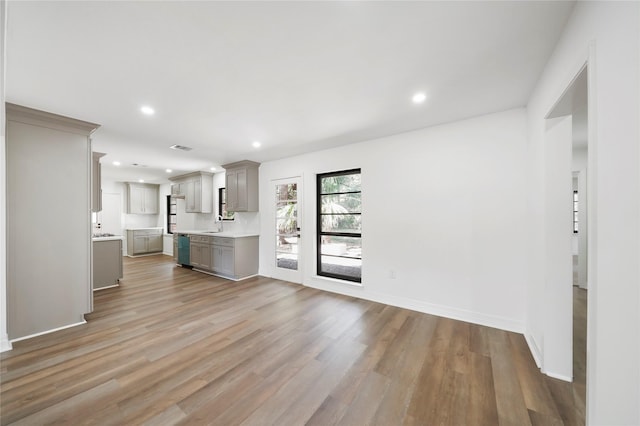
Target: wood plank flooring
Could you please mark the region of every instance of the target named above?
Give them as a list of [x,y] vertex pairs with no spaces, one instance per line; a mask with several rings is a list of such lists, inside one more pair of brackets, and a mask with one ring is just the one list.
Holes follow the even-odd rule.
[[583,423],[572,385],[540,374],[521,335],[325,292],[260,276],[237,283],[176,267],[168,256],[152,256],[125,260],[125,275],[120,288],[101,290],[95,294],[95,312],[87,316],[88,324],[20,342],[1,356],[1,424],[189,425],[194,424],[235,425],[577,425]]

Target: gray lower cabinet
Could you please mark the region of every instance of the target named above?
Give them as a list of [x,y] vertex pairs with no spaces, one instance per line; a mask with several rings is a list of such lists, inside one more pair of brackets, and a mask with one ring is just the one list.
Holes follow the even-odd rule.
[[93,241],[93,290],[110,287],[117,285],[119,281],[123,276],[122,245],[122,240],[110,240],[106,241]]
[[194,268],[206,270],[212,270],[211,241],[212,237],[192,235],[190,239],[190,263]]
[[219,237],[213,237],[212,253],[213,261],[213,272],[221,276],[232,279],[237,280],[257,275],[258,271],[258,236],[235,238]]
[[234,247],[230,247],[217,245],[213,245],[211,248],[212,256],[214,260],[213,263],[213,271],[218,274],[229,277],[235,277],[235,258]]
[[236,238],[194,235],[190,235],[190,262],[192,266],[198,270],[212,273],[216,275],[234,280],[238,280],[253,276],[258,274],[258,236]]
[[152,228],[151,229],[127,230],[127,254],[131,256],[155,253],[162,252],[163,248],[162,228]]

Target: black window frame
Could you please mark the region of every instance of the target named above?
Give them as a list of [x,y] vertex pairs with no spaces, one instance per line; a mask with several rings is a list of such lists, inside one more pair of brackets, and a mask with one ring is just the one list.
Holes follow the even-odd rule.
[[[318,276],[326,277],[353,282],[362,284],[362,276],[358,277],[322,271],[322,236],[338,236],[354,238],[359,238],[362,242],[362,232],[357,233],[351,232],[322,232],[322,195],[335,195],[353,193],[357,193],[362,194],[362,191],[353,191],[322,194],[322,181],[323,178],[356,174],[362,174],[361,168],[353,169],[324,173],[316,174],[316,238],[316,249],[317,261],[316,272]],[[351,256],[325,255],[323,256],[343,257],[353,259],[357,259]],[[362,206],[359,213],[351,212],[348,214],[359,214],[362,218]],[[362,254],[360,258],[362,269]]]
[[[166,226],[167,224],[167,232],[168,234],[172,234],[174,233],[171,228],[171,225],[176,224],[177,224],[177,222],[173,222],[171,221],[172,217],[175,217],[177,221],[177,204],[176,199],[171,196],[172,195],[167,195],[167,203],[166,205],[167,209],[166,222],[167,220]],[[175,204],[176,208],[175,213],[171,213],[171,206]]]
[[579,204],[578,191],[574,189],[573,194],[573,233],[575,234],[579,233],[579,223],[578,216]]
[[[235,217],[235,212],[232,212],[234,216],[226,218],[226,213],[230,213],[226,211],[226,189],[225,187],[221,187],[218,191],[218,212],[221,217],[223,221],[234,221]],[[225,200],[225,202],[222,201]]]

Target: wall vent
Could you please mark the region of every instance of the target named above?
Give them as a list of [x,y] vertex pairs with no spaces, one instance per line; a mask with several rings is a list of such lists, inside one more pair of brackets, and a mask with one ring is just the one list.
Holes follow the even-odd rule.
[[189,151],[193,149],[190,147],[179,145],[176,144],[169,147],[172,149],[185,151]]

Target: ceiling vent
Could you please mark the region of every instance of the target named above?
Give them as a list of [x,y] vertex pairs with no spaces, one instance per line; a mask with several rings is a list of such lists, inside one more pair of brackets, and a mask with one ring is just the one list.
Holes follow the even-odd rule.
[[193,149],[190,147],[178,145],[177,144],[175,145],[170,146],[171,149],[186,151],[189,151]]

